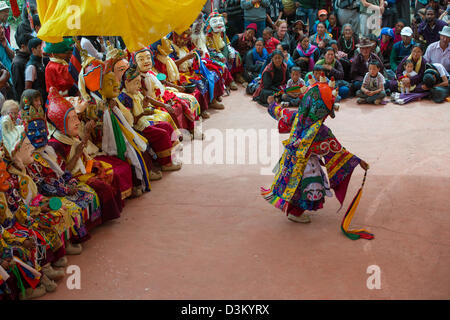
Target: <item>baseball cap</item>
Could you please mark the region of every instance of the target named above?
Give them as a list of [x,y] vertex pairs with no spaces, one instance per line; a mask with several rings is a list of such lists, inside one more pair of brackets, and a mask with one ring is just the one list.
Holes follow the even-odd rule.
[[6,9],[8,9],[11,7],[5,2],[7,1],[0,1],[0,11],[2,11]]
[[328,15],[328,12],[325,10],[323,9],[318,11],[318,16],[324,15]]
[[412,36],[413,34],[413,32],[411,28],[409,27],[404,27],[401,31],[401,36]]

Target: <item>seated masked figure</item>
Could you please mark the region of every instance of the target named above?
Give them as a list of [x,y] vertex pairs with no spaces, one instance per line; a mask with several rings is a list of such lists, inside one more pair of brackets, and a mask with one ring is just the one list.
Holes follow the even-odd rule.
[[69,239],[66,239],[66,254],[80,254],[82,249],[80,243],[90,238],[87,227],[99,220],[101,212],[98,198],[94,190],[87,185],[76,180],[69,172],[65,172],[59,167],[56,153],[48,144],[48,135],[47,124],[44,112],[42,108],[42,102],[40,92],[32,89],[27,89],[22,95],[20,107],[21,109],[21,117],[23,121],[26,133],[32,145],[36,148],[33,154],[34,162],[27,166],[27,171],[38,187],[40,194],[49,197],[58,197],[61,201],[64,207],[68,210],[73,221],[73,225],[68,234]]
[[39,274],[37,270],[40,267],[34,257],[36,244],[33,234],[33,229],[25,229],[18,231],[14,228],[10,228],[11,232],[6,229],[7,226],[13,225],[14,217],[11,212],[8,205],[5,193],[11,188],[7,180],[10,176],[6,170],[6,164],[0,157],[0,300],[4,300],[31,299],[40,297],[46,294],[47,290],[43,283],[45,283],[49,289],[56,288],[56,284],[45,275]]
[[[238,52],[231,46],[230,42],[225,33],[225,24],[223,16],[216,11],[214,11],[209,16],[206,22],[206,28],[207,46],[210,54],[213,59],[227,64],[228,68],[233,76],[241,82],[244,69],[242,60]],[[229,87],[233,90],[237,90],[237,85],[233,82]]]
[[[337,198],[342,205],[346,195],[349,182],[355,167],[359,165],[364,169],[368,169],[367,163],[347,151],[338,141],[329,128],[322,124],[329,115],[334,118],[334,104],[337,91],[333,89],[335,84],[328,85],[323,75],[318,83],[311,79],[309,87],[302,100],[298,110],[295,114],[282,112],[274,103],[273,97],[269,97],[269,113],[280,122],[279,128],[286,132],[285,128],[290,128],[290,138],[283,142],[285,149],[276,169],[276,176],[270,189],[262,189],[262,194],[267,201],[286,213],[289,219],[295,222],[307,223],[311,221],[309,216],[304,214],[305,210],[314,211],[322,208],[325,201],[325,196],[332,196],[330,188],[334,190]],[[320,166],[326,166],[328,177]]]
[[[134,61],[137,65],[142,77],[142,94],[149,99],[151,104],[156,108],[167,112],[171,115],[178,128],[188,129],[195,138],[199,136],[197,133],[195,125],[196,113],[200,115],[200,108],[198,103],[194,97],[190,95],[181,93],[174,89],[165,87],[163,83],[157,78],[157,73],[153,71],[153,59],[151,49],[145,48],[134,53],[133,58]],[[204,137],[201,134],[200,138]]]
[[[31,177],[27,174],[26,167],[33,162],[32,153],[34,149],[24,131],[23,126],[17,126],[13,129],[3,133],[3,143],[5,151],[5,160],[8,164],[7,169],[9,176],[7,180],[10,188],[4,192],[2,203],[3,212],[0,223],[12,235],[28,250],[33,258],[32,268],[42,272],[46,277],[42,278],[46,291],[53,291],[57,288],[55,281],[64,278],[64,271],[58,271],[52,268],[52,264],[58,267],[66,265],[65,248],[62,239],[65,232],[72,227],[73,223],[68,211],[57,202],[53,201],[39,193],[38,188]],[[39,274],[30,275],[32,281],[27,281],[32,289],[37,289]]]
[[[191,27],[191,31],[190,42],[191,47],[201,51],[202,55],[202,59],[209,70],[214,70],[223,80],[226,87],[230,87],[234,80],[226,64],[221,62],[217,60],[212,60],[207,47],[207,38],[204,30],[205,28],[205,22],[201,13]],[[237,85],[234,83],[232,87],[233,90],[237,89]]]
[[61,170],[70,172],[72,176],[94,189],[100,200],[101,216],[100,223],[120,217],[120,213],[124,205],[123,201],[118,177],[111,164],[103,161],[104,157],[95,157],[99,150],[88,140],[94,126],[94,122],[89,122],[85,127],[82,140],[79,139],[80,122],[76,113],[70,102],[60,96],[58,92],[55,88],[51,88],[48,98],[49,102],[47,108],[47,118],[53,125],[56,129],[48,143],[54,150],[57,156],[57,163]]
[[180,82],[196,83],[197,88],[194,94],[197,99],[200,103],[202,108],[202,118],[204,115],[204,106],[197,94],[203,93],[202,88],[204,87],[207,89],[202,96],[209,103],[209,107],[213,109],[224,109],[224,105],[220,104],[222,100],[222,96],[224,93],[224,79],[222,73],[222,68],[218,65],[214,64],[210,59],[202,59],[201,56],[196,54],[196,49],[194,46],[191,52],[189,49],[191,38],[191,30],[189,29],[180,35],[175,32],[171,32],[171,43],[173,48],[173,52],[170,55],[175,62],[180,72]]
[[123,195],[125,192],[123,182],[129,189],[131,185],[133,195],[137,196],[145,192],[150,190],[150,178],[151,158],[147,140],[141,136],[132,128],[127,120],[128,111],[125,107],[118,103],[116,99],[120,93],[120,85],[117,81],[115,75],[112,71],[112,61],[111,59],[104,63],[91,57],[85,57],[79,79],[79,88],[84,100],[90,102],[90,105],[86,108],[85,113],[86,119],[94,120],[99,132],[94,140],[96,143],[107,156],[101,156],[100,160],[110,163],[118,173],[121,180],[125,177],[119,174],[120,167],[116,166],[124,162],[129,168],[131,163],[131,179],[127,179],[127,181],[120,181]]
[[118,98],[118,102],[122,104],[128,109],[131,116],[126,118],[130,118],[130,124],[147,139],[152,148],[156,153],[158,157],[158,161],[162,167],[162,171],[169,171],[181,169],[181,164],[173,164],[171,159],[172,149],[180,141],[176,137],[177,133],[173,130],[173,121],[169,114],[163,111],[152,108],[149,104],[148,99],[145,99],[141,93],[141,76],[139,71],[134,65],[127,70],[123,76],[122,84],[123,90]]

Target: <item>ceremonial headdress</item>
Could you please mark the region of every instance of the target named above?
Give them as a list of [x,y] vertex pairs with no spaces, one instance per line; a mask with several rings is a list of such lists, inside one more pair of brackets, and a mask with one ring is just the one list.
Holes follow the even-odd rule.
[[67,127],[68,115],[70,111],[74,110],[73,105],[67,100],[60,95],[58,91],[55,87],[51,87],[49,93],[48,97],[47,116],[48,118],[58,130],[62,133],[67,134]]

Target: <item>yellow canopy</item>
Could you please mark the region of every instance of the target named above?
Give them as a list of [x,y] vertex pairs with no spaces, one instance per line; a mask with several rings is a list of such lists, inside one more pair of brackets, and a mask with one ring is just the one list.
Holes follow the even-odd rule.
[[181,33],[189,28],[200,12],[206,0],[63,0],[38,0],[37,5],[42,26],[37,36],[44,41],[54,43],[62,41],[62,36],[121,36],[130,51],[136,51],[160,39],[164,36],[173,31]]

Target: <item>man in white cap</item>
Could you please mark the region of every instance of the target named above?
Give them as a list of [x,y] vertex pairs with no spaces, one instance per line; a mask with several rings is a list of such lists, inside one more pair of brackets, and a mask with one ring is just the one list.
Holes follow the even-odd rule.
[[445,26],[442,31],[439,32],[440,36],[440,40],[433,43],[429,45],[425,53],[424,57],[427,62],[432,63],[439,63],[443,65],[447,71],[450,71],[450,26]]
[[405,27],[401,31],[400,35],[402,36],[402,41],[395,43],[391,52],[390,61],[391,69],[395,72],[399,63],[403,60],[403,58],[410,55],[414,44],[414,40],[412,39],[413,33],[412,29],[409,27]]
[[6,1],[0,1],[0,24],[4,26],[5,32],[5,36],[8,41],[9,43],[10,41],[10,27],[8,23],[7,22],[9,15],[10,6],[8,5]]

